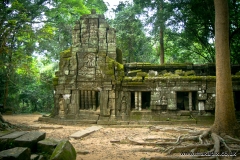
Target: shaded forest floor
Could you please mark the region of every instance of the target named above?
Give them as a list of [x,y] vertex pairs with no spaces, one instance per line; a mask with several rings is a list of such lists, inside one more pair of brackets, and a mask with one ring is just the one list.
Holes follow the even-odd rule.
[[[137,145],[131,142],[139,142],[146,141],[150,142],[154,140],[163,139],[167,139],[170,141],[177,138],[181,135],[186,135],[190,132],[194,132],[198,131],[207,130],[210,126],[208,125],[204,126],[186,125],[188,124],[178,125],[161,125],[152,127],[146,126],[140,126],[136,128],[128,126],[103,126],[103,128],[83,138],[79,139],[75,139],[69,138],[70,135],[80,130],[82,130],[93,125],[63,125],[47,124],[41,123],[36,120],[42,115],[36,114],[30,115],[3,115],[3,118],[9,122],[18,126],[24,130],[37,130],[42,131],[46,133],[47,138],[64,139],[68,139],[72,143],[75,148],[77,152],[77,160],[139,160],[142,158],[148,158],[153,157],[162,156],[166,155],[166,150],[169,150],[163,145]],[[175,156],[180,156],[180,154],[176,152]],[[233,159],[240,159],[240,157],[236,157]],[[223,159],[227,159],[227,157],[223,157]]]

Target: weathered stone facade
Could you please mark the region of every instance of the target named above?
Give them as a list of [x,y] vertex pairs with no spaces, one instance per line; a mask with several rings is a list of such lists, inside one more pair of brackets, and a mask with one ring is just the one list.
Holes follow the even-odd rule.
[[[169,119],[169,115],[173,115],[173,119],[187,111],[196,115],[202,115],[213,112],[215,107],[215,66],[210,64],[201,65],[185,64],[152,65],[147,63],[139,63],[121,64],[121,52],[116,50],[116,37],[115,30],[108,25],[103,15],[97,15],[93,9],[92,14],[82,16],[79,22],[77,21],[72,34],[72,49],[61,53],[59,69],[54,80],[55,88],[55,117],[67,119],[73,119],[81,121],[89,121],[100,124],[116,124],[123,121],[128,123],[132,121],[140,120],[145,121],[163,121]],[[237,98],[240,94],[240,77],[236,75],[233,78],[233,86],[236,104],[240,108]],[[232,66],[233,76],[240,71],[239,66]]]

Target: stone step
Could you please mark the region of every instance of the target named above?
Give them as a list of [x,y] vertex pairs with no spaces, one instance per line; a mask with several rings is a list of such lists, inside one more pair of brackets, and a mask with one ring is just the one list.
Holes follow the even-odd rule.
[[39,141],[37,144],[37,149],[38,151],[50,154],[52,154],[55,148],[59,142],[58,140],[52,139],[46,139]]
[[14,139],[15,139],[23,135],[29,133],[26,131],[15,131],[17,132],[13,132],[9,134],[5,135],[1,137],[0,138],[0,150],[2,150],[9,149],[13,147],[13,143]]
[[26,131],[17,131],[12,133],[11,133],[4,136],[0,137],[0,141],[3,140],[7,140],[5,139],[9,140],[12,140],[24,135],[25,134],[29,133]]
[[0,137],[4,136],[13,132],[14,131],[1,131],[0,133]]
[[10,149],[1,151],[0,154],[0,159],[3,160],[30,160],[31,153],[29,148],[21,147],[17,147]]
[[[30,132],[20,131],[21,132],[17,131],[12,133],[6,134],[5,135],[1,137],[3,142],[5,142],[5,146],[10,147],[8,148],[4,148],[0,142],[0,160],[45,160],[50,158],[52,160],[76,160],[76,152],[74,148],[71,143],[67,140],[61,140],[47,139],[43,140],[45,137],[46,133],[42,132],[34,131]],[[22,146],[28,146],[26,147],[20,147]],[[14,140],[15,137],[19,137],[15,139]]]
[[101,126],[91,126],[93,127],[89,127],[81,131],[76,132],[69,136],[72,138],[78,139],[86,136],[96,131],[102,129],[100,128],[104,128]]
[[15,139],[14,141],[14,145],[20,147],[27,147],[31,149],[32,151],[36,151],[37,147],[38,140],[39,141],[45,139],[46,133],[44,132],[36,131],[32,131],[20,137]]

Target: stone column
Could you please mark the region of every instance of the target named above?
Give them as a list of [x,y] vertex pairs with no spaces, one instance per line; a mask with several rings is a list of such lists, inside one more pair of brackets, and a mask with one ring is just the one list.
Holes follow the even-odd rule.
[[134,95],[135,99],[135,110],[138,110],[138,92],[135,92],[135,97]]
[[92,105],[93,103],[92,107],[93,105],[93,110],[96,111],[96,92],[94,91],[92,91]]
[[142,109],[142,92],[138,92],[138,103],[139,111],[143,110]]
[[204,101],[199,101],[198,103],[198,107],[199,111],[203,111],[204,109]]
[[89,109],[92,110],[93,108],[93,102],[92,95],[92,91],[88,91],[88,97],[89,105]]
[[81,100],[80,109],[84,109],[84,97],[85,99],[84,95],[84,91],[81,90],[80,93],[80,100],[81,98],[80,102]]
[[189,111],[192,111],[192,92],[190,92],[188,93],[189,103]]
[[85,98],[84,99],[85,103],[83,104],[85,104],[84,109],[87,109],[85,110],[89,109],[88,96],[88,91],[84,91],[84,94]]

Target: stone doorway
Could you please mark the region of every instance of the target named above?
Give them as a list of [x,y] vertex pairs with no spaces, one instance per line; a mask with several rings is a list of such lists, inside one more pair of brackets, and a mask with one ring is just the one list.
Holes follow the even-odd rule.
[[196,91],[192,91],[186,92],[179,91],[178,93],[177,91],[177,109],[180,110],[190,110],[188,111],[196,110],[197,99],[196,95],[197,97],[197,93]]
[[240,91],[235,91],[233,92],[234,96],[234,101],[235,109],[236,111],[240,111]]
[[136,110],[141,111],[143,109],[149,109],[150,107],[151,96],[151,92],[147,91],[139,91],[137,92],[131,92],[131,110]]
[[100,92],[94,91],[84,90],[80,90],[79,95],[80,102],[79,105],[79,109],[82,110],[92,110],[96,111],[99,106],[100,102]]
[[150,107],[151,96],[151,92],[142,92],[142,109],[149,109]]

